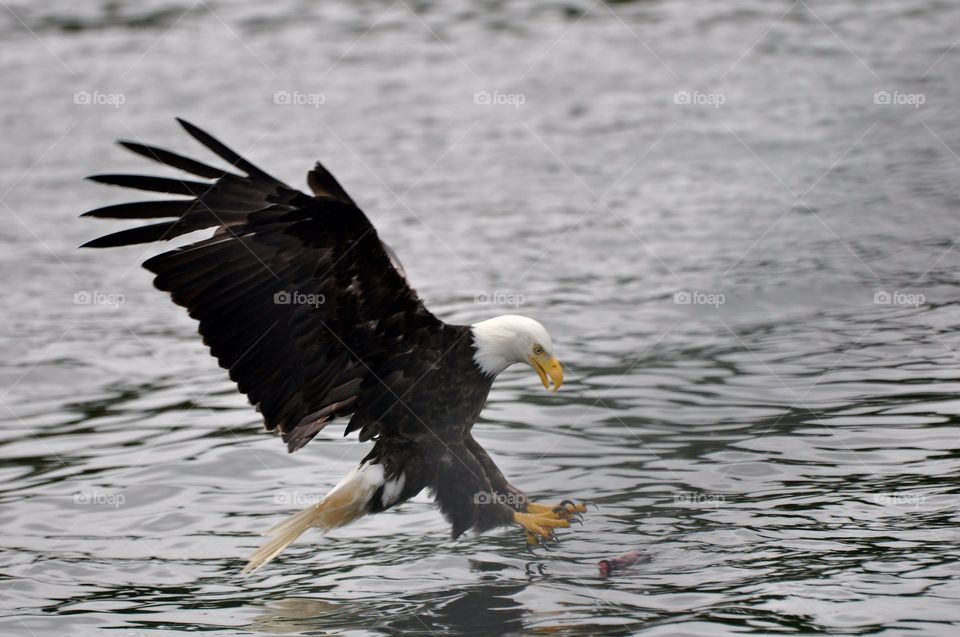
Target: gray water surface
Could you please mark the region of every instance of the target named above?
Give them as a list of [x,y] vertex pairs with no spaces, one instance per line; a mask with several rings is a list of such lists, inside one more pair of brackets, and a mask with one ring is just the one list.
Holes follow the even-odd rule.
[[[5,2],[0,10],[0,139],[0,251],[2,303],[0,374],[0,630],[4,635],[389,634],[729,635],[787,633],[954,635],[960,622],[959,515],[960,347],[956,240],[960,239],[960,4],[934,1],[535,2],[88,2]],[[110,144],[116,137],[144,141],[216,162],[177,128],[175,115],[203,126],[286,182],[300,186],[313,161],[323,159],[395,248],[428,306],[448,322],[470,322],[514,310],[537,317],[550,328],[569,381],[558,395],[545,394],[530,369],[512,369],[499,380],[475,433],[513,482],[541,500],[581,497],[599,505],[550,552],[529,553],[515,528],[453,540],[426,496],[327,536],[305,538],[263,571],[245,580],[238,571],[266,528],[329,489],[366,451],[334,425],[298,454],[288,455],[202,347],[192,320],[153,289],[139,263],[158,248],[79,252],[77,245],[124,224],[77,219],[84,210],[126,200],[130,194],[82,181],[90,173],[150,171],[153,167]],[[595,563],[636,548],[652,558],[629,574],[602,580]]]

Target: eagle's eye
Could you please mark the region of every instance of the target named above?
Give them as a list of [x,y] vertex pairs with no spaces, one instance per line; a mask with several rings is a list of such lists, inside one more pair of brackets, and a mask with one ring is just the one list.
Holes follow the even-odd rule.
[[533,349],[534,354],[539,356],[544,354],[544,350],[542,346],[538,345],[535,345]]

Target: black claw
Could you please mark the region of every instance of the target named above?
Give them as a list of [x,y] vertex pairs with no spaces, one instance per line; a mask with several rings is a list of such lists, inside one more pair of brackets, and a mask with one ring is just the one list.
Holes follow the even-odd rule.
[[582,518],[578,516],[570,517],[567,521],[572,524],[574,523],[578,524],[582,526],[583,524]]
[[582,514],[576,510],[576,504],[569,500],[565,500],[559,505],[553,509],[554,514],[563,515],[563,519],[571,520],[576,519],[582,522]]

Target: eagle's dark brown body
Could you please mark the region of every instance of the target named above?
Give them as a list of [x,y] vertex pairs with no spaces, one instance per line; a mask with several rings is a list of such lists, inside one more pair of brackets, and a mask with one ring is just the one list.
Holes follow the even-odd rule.
[[[454,538],[472,528],[483,530],[510,522],[513,509],[503,504],[511,493],[510,502],[523,503],[523,497],[513,497],[520,493],[508,484],[499,470],[484,450],[472,437],[471,430],[487,398],[493,379],[481,373],[473,362],[474,343],[468,327],[450,327],[452,342],[447,345],[448,354],[400,401],[394,403],[389,416],[382,419],[382,434],[365,460],[383,464],[388,481],[405,474],[405,487],[395,505],[428,488],[435,496],[440,509],[450,522]],[[382,511],[381,499],[373,497],[370,512]],[[428,389],[417,393],[417,385]]]

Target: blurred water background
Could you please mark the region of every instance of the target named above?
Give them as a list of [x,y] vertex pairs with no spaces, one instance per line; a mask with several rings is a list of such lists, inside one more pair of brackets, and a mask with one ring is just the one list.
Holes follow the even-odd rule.
[[[954,635],[960,622],[960,566],[957,562],[960,386],[957,271],[960,192],[960,4],[943,1],[515,2],[101,1],[5,1],[0,9],[0,68],[7,87],[0,99],[0,255],[2,302],[0,377],[0,631],[8,635],[387,634],[733,635],[790,634]],[[313,160],[323,159],[395,248],[428,305],[447,321],[471,322],[510,310],[535,316],[551,329],[569,381],[557,396],[545,394],[529,370],[511,370],[497,385],[475,433],[514,482],[541,499],[587,498],[599,506],[552,551],[531,555],[513,528],[449,541],[447,527],[426,496],[324,538],[310,537],[251,579],[237,574],[265,528],[331,487],[366,451],[336,425],[295,456],[288,456],[205,351],[189,318],[154,289],[139,263],[154,250],[77,251],[78,244],[122,225],[76,218],[87,209],[126,200],[130,194],[81,181],[85,174],[153,169],[110,143],[116,137],[143,141],[215,161],[178,129],[174,116],[192,119],[283,180],[300,187]],[[601,580],[596,561],[639,548],[652,559],[630,575]]]

